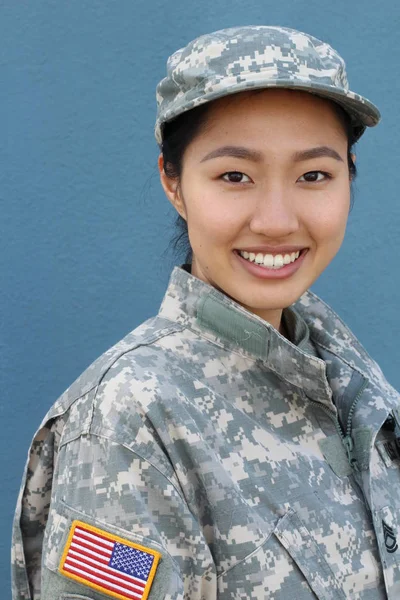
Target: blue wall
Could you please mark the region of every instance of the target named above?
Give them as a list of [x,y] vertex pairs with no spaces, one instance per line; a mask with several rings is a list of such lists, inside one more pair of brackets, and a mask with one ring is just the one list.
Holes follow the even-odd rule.
[[400,279],[399,261],[400,187],[399,149],[400,45],[398,41],[400,10],[397,0],[351,3],[344,0],[288,0],[284,2],[215,0],[163,2],[159,0],[86,1],[82,0],[28,2],[11,0],[0,3],[0,316],[0,373],[3,432],[1,438],[0,557],[2,588],[8,590],[10,525],[22,470],[31,436],[49,406],[92,360],[129,331],[157,311],[175,260],[172,254],[165,255],[175,216],[159,185],[156,170],[157,148],[153,135],[156,84],[164,74],[166,56],[201,33],[239,24],[278,24],[304,30],[332,44],[346,59],[352,88],[373,100],[383,113],[381,126],[367,132],[357,148],[359,174],[345,242],[337,258],[312,288],[339,312],[373,357],[377,359],[390,382],[400,390],[400,370],[397,364],[400,329],[398,314]]

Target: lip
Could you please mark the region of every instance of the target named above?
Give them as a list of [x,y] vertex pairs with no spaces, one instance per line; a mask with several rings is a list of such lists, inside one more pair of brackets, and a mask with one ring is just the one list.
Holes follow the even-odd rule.
[[273,269],[260,266],[247,260],[240,256],[239,251],[235,249],[234,253],[242,266],[251,274],[261,279],[284,279],[290,277],[299,270],[308,252],[308,248],[303,248],[298,258],[292,263],[286,265],[279,269]]
[[262,246],[252,247],[248,247],[236,249],[237,252],[249,252],[257,254],[258,253],[275,255],[295,252],[300,251],[307,249],[309,249],[304,246],[298,246],[293,245],[289,246],[279,246],[281,247],[264,245]]

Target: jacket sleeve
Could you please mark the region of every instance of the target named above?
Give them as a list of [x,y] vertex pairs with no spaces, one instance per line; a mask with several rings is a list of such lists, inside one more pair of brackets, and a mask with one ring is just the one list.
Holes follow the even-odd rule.
[[35,600],[40,599],[41,558],[44,533],[48,516],[52,488],[53,466],[56,459],[61,434],[64,424],[63,417],[49,421],[41,426],[32,441],[23,477],[16,508],[13,526],[11,554],[12,600]]
[[[109,537],[121,540],[161,554],[161,558],[151,585],[148,600],[171,599],[212,600],[217,597],[215,567],[210,549],[197,520],[190,511],[172,470],[167,476],[154,464],[111,439],[90,434],[84,434],[62,446],[58,453],[57,467],[54,474],[52,495],[43,542],[41,561],[41,600],[56,600],[75,594],[79,597],[99,599],[111,596],[107,591],[75,577],[71,578],[59,571],[73,525],[78,521]],[[38,535],[36,545],[42,540]]]

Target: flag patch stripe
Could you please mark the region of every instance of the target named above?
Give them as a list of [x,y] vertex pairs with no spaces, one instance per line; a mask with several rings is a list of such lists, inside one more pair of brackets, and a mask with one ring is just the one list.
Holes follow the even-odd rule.
[[93,540],[97,543],[100,543],[100,539],[106,546],[113,547],[113,542],[111,542],[106,538],[100,535],[96,536],[77,527],[75,532],[78,537],[81,537]]
[[75,554],[82,555],[102,563],[107,564],[108,560],[109,559],[106,559],[102,556],[93,551],[86,549],[85,549],[81,546],[77,544],[72,543],[70,549],[70,554]]
[[60,573],[87,586],[101,591],[107,595],[123,600],[146,600],[152,584],[161,554],[154,550],[140,545],[79,521],[73,521],[67,542],[65,546],[59,569]]
[[81,544],[81,545],[90,549],[91,548],[95,548],[97,552],[101,553],[105,556],[110,556],[112,552],[112,548],[106,547],[101,543],[96,544],[95,542],[86,540],[82,538],[82,536],[77,535],[79,536],[74,536],[74,539],[75,543]]
[[114,545],[114,544],[101,540],[103,539],[96,540],[94,536],[85,535],[78,530],[76,533],[76,538],[77,540],[85,542],[90,545],[94,545],[102,549],[107,552],[111,549],[111,552]]
[[91,550],[96,549],[96,553],[108,559],[110,558],[112,552],[108,551],[109,550],[105,551],[100,548],[96,548],[95,544],[86,542],[78,541],[74,541],[73,544],[74,546],[77,545],[90,551]]

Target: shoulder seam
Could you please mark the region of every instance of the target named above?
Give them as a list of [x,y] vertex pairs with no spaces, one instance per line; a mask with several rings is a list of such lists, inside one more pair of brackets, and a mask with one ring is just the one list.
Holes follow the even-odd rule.
[[94,414],[94,406],[97,396],[98,389],[101,383],[109,371],[121,357],[138,348],[142,346],[146,346],[168,335],[173,331],[180,331],[185,328],[183,326],[171,321],[171,326],[165,328],[152,337],[144,343],[139,343],[122,352],[112,361],[102,373],[97,382],[91,389],[97,388],[96,389],[91,405],[92,413],[90,419],[88,432],[90,432],[92,427],[92,423]]
[[[93,390],[96,389],[94,400],[96,396],[98,388],[105,376],[111,368],[121,357],[137,348],[151,344],[163,337],[165,337],[175,330],[180,331],[185,327],[171,321],[171,326],[164,328],[145,341],[133,345],[125,349],[113,358],[112,362],[108,363],[93,385],[78,395],[76,395],[65,410],[61,412],[57,412],[53,414],[50,414],[51,409],[45,417],[46,421],[59,417],[67,412],[71,407],[75,403]],[[67,389],[64,393],[68,392],[68,387]],[[45,424],[44,420],[41,426]],[[63,394],[59,397],[61,398]]]
[[[59,449],[64,446],[78,439],[84,435],[88,435],[106,440],[116,445],[123,447],[131,453],[137,456],[144,461],[146,461],[153,468],[164,478],[171,484],[180,498],[188,507],[188,509],[194,518],[197,518],[193,514],[185,498],[182,493],[182,491],[178,489],[171,479],[153,462],[149,458],[144,456],[135,450],[134,450],[127,445],[100,433],[98,433],[91,431],[88,432],[84,431],[69,439],[60,444]],[[111,429],[110,432],[114,432]]]
[[[65,410],[51,415],[47,414],[41,426],[42,428],[46,422],[60,417],[68,412],[80,399],[94,391],[93,397],[91,401],[89,411],[88,409],[87,423],[83,424],[82,429],[81,429],[65,442],[66,443],[72,439],[76,439],[81,435],[87,433],[91,433],[96,398],[99,387],[105,377],[109,371],[121,357],[125,355],[139,347],[149,345],[174,331],[179,331],[185,327],[171,321],[171,326],[163,328],[144,342],[141,342],[126,348],[113,358],[99,375],[94,384],[86,390],[73,398]],[[64,442],[61,438],[60,443],[60,447]]]

